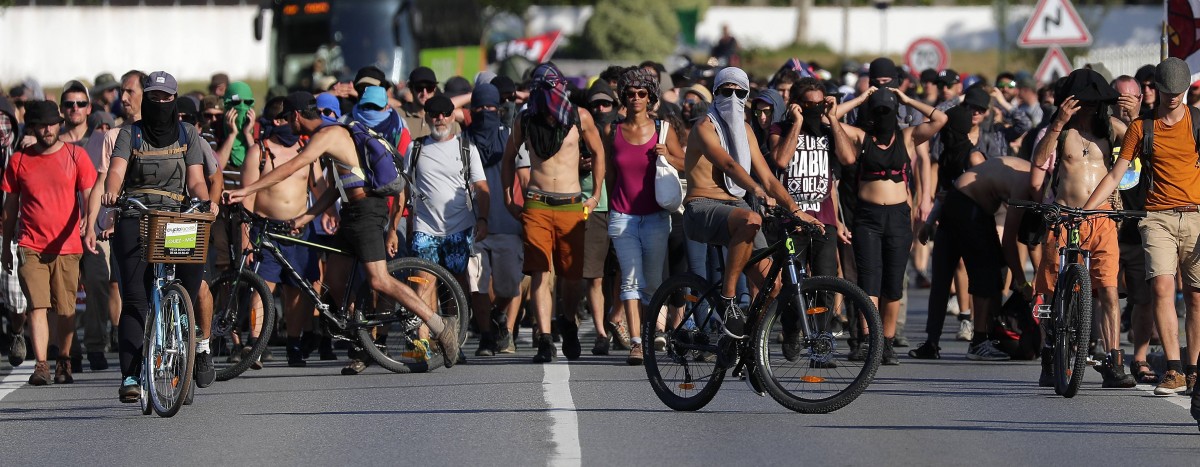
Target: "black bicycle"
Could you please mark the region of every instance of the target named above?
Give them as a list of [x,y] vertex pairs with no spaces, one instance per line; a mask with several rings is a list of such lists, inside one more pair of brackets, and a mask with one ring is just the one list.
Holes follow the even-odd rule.
[[[357,259],[346,280],[346,293],[338,307],[331,307],[326,298],[286,260],[277,242],[294,243],[320,252],[350,256],[350,252],[294,238],[290,222],[271,220],[249,212],[239,205],[225,206],[236,223],[248,223],[253,234],[236,267],[224,272],[212,285],[214,304],[212,343],[214,358],[240,351],[246,336],[255,333],[261,337],[239,361],[218,368],[217,380],[227,380],[242,374],[261,355],[275,326],[272,297],[268,287],[249,262],[249,258],[269,254],[280,264],[284,274],[292,278],[310,303],[314,305],[332,338],[357,343],[381,366],[396,373],[424,372],[440,367],[444,363],[435,345],[431,344],[428,331],[416,314],[392,300],[373,291],[360,277],[360,264]],[[467,317],[469,301],[452,274],[439,265],[419,258],[406,257],[391,260],[387,263],[389,274],[409,286],[443,317],[455,317],[461,322]],[[459,332],[459,343],[465,341],[467,329],[464,325]],[[398,336],[402,344],[388,345],[389,336]],[[262,308],[253,306],[256,297]],[[261,325],[253,318],[262,315]]]
[[[869,386],[880,364],[883,336],[879,313],[865,292],[851,282],[837,277],[809,277],[797,245],[822,232],[819,227],[803,222],[781,207],[770,208],[766,228],[778,230],[780,240],[750,258],[748,268],[764,260],[772,261],[762,288],[752,299],[746,321],[752,326],[746,338],[736,341],[733,374],[745,379],[757,395],[769,394],[783,406],[800,413],[828,413],[850,404]],[[716,395],[729,368],[721,364],[719,342],[724,334],[720,311],[720,276],[711,281],[687,272],[667,279],[651,299],[643,332],[649,343],[643,349],[647,376],[657,396],[673,410],[694,411],[703,407]],[[854,350],[840,339],[845,336],[840,317],[858,316],[853,322],[862,327],[862,345],[867,345],[864,359],[850,358]],[[776,294],[777,280],[781,280],[782,289]]]
[[1092,287],[1089,273],[1091,252],[1083,249],[1080,228],[1084,222],[1101,218],[1108,218],[1118,222],[1127,219],[1140,219],[1146,216],[1145,211],[1111,210],[1086,210],[1054,204],[1046,204],[1009,199],[1008,204],[1013,207],[1024,208],[1043,214],[1049,228],[1060,238],[1066,233],[1067,244],[1059,249],[1059,273],[1049,307],[1036,310],[1049,339],[1053,344],[1053,368],[1055,393],[1071,399],[1077,392],[1087,367],[1089,339],[1092,328]]

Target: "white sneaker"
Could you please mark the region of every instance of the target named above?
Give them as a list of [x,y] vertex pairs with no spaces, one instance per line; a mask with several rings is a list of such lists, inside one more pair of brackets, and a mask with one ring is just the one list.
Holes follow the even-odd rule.
[[946,310],[947,315],[953,316],[957,316],[960,311],[957,298],[952,296],[949,301]]
[[667,343],[667,339],[663,336],[657,336],[654,340],[654,347],[656,351],[661,352],[665,350]]
[[1011,359],[1010,356],[997,348],[992,341],[986,341],[969,348],[967,355],[968,360],[977,361],[1006,361]]
[[973,322],[970,320],[959,320],[959,330],[957,334],[957,340],[962,341],[971,341],[973,338],[973,330],[974,332]]

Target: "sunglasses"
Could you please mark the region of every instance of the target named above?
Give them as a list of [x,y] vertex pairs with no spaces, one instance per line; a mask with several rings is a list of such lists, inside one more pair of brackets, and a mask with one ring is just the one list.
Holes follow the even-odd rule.
[[1154,90],[1156,87],[1154,83],[1150,82],[1145,82],[1147,83],[1142,84],[1142,88]]
[[448,112],[434,112],[429,114],[429,115],[432,119],[443,118],[449,118],[453,115],[454,111],[450,111]]
[[764,115],[770,115],[774,112],[773,111],[772,109],[754,109],[750,112],[756,117],[761,117]]
[[747,97],[749,93],[749,90],[733,88],[731,87],[724,87],[717,90],[717,94],[721,96],[727,97],[731,97],[735,95],[740,99],[743,99]]
[[1005,82],[999,83],[998,82],[997,87],[1002,88],[1007,88],[1009,89],[1017,87],[1015,82],[1007,81],[1009,82]]
[[824,101],[817,101],[813,102],[807,101],[803,101],[799,103],[801,107],[806,109],[821,106],[824,104]]
[[195,124],[197,121],[196,117],[192,115],[188,114],[181,114],[180,116],[180,120],[181,122],[191,124]]
[[63,109],[79,108],[84,108],[88,106],[88,101],[64,101],[60,104]]
[[628,100],[636,98],[639,99],[644,99],[648,98],[649,94],[646,90],[630,90],[624,92],[624,97]]
[[598,109],[603,108],[610,109],[614,106],[611,102],[607,101],[598,101],[590,104],[589,108],[593,109]]
[[204,115],[203,113],[203,118],[207,119],[208,120],[218,120],[224,115],[221,113],[205,113]]
[[436,92],[437,88],[436,84],[428,83],[413,84],[413,89],[418,92],[431,93]]

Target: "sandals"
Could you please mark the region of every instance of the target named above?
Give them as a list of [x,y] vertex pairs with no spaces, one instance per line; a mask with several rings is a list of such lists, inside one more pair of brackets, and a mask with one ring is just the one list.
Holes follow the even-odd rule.
[[1158,376],[1149,365],[1147,361],[1133,361],[1131,365],[1131,369],[1138,383],[1143,384],[1156,384],[1159,380]]

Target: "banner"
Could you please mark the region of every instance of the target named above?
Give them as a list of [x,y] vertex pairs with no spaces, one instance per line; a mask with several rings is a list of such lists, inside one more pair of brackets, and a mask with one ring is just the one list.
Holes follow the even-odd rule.
[[1167,25],[1166,29],[1168,56],[1180,58],[1187,62],[1192,71],[1192,78],[1195,79],[1200,73],[1200,0],[1167,0]]
[[542,63],[550,60],[561,39],[561,31],[555,31],[541,35],[527,38],[517,39],[496,44],[494,48],[497,63],[512,56],[522,56],[536,63]]

